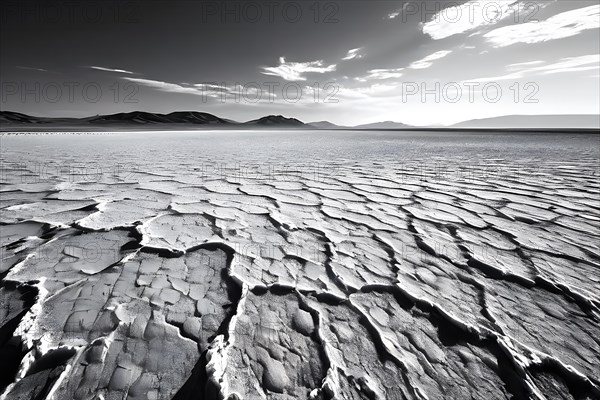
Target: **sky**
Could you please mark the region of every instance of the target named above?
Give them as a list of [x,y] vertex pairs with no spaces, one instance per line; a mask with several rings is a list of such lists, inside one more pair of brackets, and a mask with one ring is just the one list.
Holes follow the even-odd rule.
[[1,1],[0,58],[1,109],[41,116],[80,117],[137,110],[153,112],[202,111],[242,122],[275,113],[309,122],[326,120],[341,125],[353,125],[384,121],[395,121],[413,125],[448,125],[466,120],[517,114],[600,114],[600,2],[575,0],[361,1],[235,1],[150,0],[146,1],[39,1],[7,0]]

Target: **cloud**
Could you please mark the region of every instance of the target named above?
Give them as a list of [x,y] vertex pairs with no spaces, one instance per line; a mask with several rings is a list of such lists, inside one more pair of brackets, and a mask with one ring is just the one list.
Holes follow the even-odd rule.
[[373,69],[368,71],[368,75],[362,77],[354,78],[359,81],[364,82],[371,80],[381,80],[395,78],[400,78],[403,74],[404,68],[397,68],[393,69]]
[[[528,18],[534,18],[537,11],[541,8],[545,7],[549,2],[545,4],[541,2],[531,3],[521,3],[515,0],[471,0],[461,5],[457,5],[445,8],[436,14],[429,22],[422,24],[422,29],[423,33],[428,34],[432,39],[437,40],[474,30],[478,28],[493,25],[511,16],[518,15],[526,16]],[[475,33],[470,36],[472,36],[479,33]]]
[[[179,84],[162,81],[138,78],[123,77],[124,80],[145,86],[154,88],[164,92],[196,95],[206,97],[226,99],[229,96],[238,96],[242,95],[248,98],[262,98],[263,92],[263,88],[256,85],[249,84],[245,86],[239,84],[227,85],[225,83],[209,82],[192,84],[186,83]],[[275,93],[270,93],[270,96],[276,97]]]
[[401,14],[406,11],[406,10],[409,5],[413,5],[409,2],[405,2],[407,3],[404,3],[403,7],[387,15],[387,18],[390,19],[394,19],[398,17]]
[[433,61],[440,59],[448,55],[453,51],[447,50],[443,50],[434,53],[420,60],[414,62],[410,64],[408,68],[413,69],[424,69],[428,68],[433,65]]
[[540,72],[545,75],[567,72],[572,72],[592,70],[596,70],[600,69],[600,54],[596,54],[592,55],[587,55],[576,57],[563,58],[559,62],[546,66],[534,68],[528,71]]
[[575,36],[586,30],[593,29],[599,29],[600,25],[600,5],[596,5],[560,13],[543,21],[535,22],[531,22],[503,27],[493,30],[483,36],[495,47],[504,47],[519,43],[533,44]]
[[[243,86],[238,83],[232,85],[228,85],[224,82],[220,83],[216,82],[192,83],[176,83],[147,79],[127,77],[122,77],[121,79],[140,85],[156,89],[162,92],[180,94],[188,94],[202,97],[202,103],[206,102],[209,98],[221,103],[230,102],[240,104],[251,105],[257,103],[272,103],[279,97],[275,88],[264,85],[262,86],[257,83],[249,83]],[[306,91],[307,87],[302,90]],[[309,96],[301,96],[303,98]]]
[[543,61],[535,61],[527,63],[513,64],[507,66],[507,70],[514,70],[519,66],[525,67],[509,73],[505,75],[474,79],[464,82],[494,82],[508,80],[516,80],[535,75],[548,75],[561,73],[587,71],[600,69],[600,54],[594,54],[575,57],[563,58],[556,62],[544,66],[534,67],[530,67]]
[[507,66],[507,69],[516,70],[514,69],[519,70],[523,68],[521,67],[528,67],[532,65],[537,65],[545,63],[543,62],[545,61],[537,60],[535,61],[534,61],[518,63],[511,64]]
[[[243,86],[241,84],[237,83],[233,85],[226,85],[225,83],[207,82],[192,85],[200,91],[206,96],[216,98],[224,99],[231,98],[228,96],[233,96],[234,99],[240,96],[247,98],[254,99],[254,98],[263,100],[268,97],[273,98],[277,97],[277,94],[272,90],[265,86],[265,90],[257,82],[249,83]],[[263,96],[267,96],[264,99]]]
[[359,54],[359,50],[360,52],[361,48],[355,48],[357,49],[352,49],[347,52],[347,55],[341,60],[350,60],[356,58],[362,58],[362,55]]
[[473,30],[481,26],[489,25],[495,23],[509,15],[512,1],[471,0],[459,6],[453,6],[442,10],[433,17],[431,21],[423,24],[422,29],[423,33],[427,34],[435,40],[443,39],[458,34]]
[[48,70],[40,68],[29,67],[23,66],[16,66],[16,68],[24,70],[28,70],[42,72],[48,72]]
[[335,71],[337,66],[334,64],[324,67],[322,60],[306,62],[286,62],[284,57],[280,57],[280,65],[276,67],[263,67],[263,74],[268,75],[278,76],[288,81],[305,81],[306,77],[302,74],[309,73],[323,73]]
[[152,87],[164,92],[178,93],[199,95],[203,95],[203,92],[197,88],[193,87],[188,87],[178,84],[161,81],[146,79],[137,78],[123,77],[122,79],[145,86]]
[[121,69],[114,69],[102,67],[94,66],[90,66],[89,68],[97,70],[111,72],[127,74],[134,74],[134,72],[129,71]]

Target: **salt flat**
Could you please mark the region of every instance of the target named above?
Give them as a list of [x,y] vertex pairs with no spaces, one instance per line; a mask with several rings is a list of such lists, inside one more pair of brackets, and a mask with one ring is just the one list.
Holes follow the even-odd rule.
[[587,134],[310,131],[207,131],[1,135],[2,184],[0,188],[2,263],[0,297],[1,388],[5,399],[332,399],[591,399],[600,397],[600,135]]

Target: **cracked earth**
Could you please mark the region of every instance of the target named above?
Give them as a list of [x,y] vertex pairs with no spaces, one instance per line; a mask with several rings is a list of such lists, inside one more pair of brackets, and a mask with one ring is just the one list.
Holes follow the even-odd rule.
[[245,399],[600,399],[600,196],[598,135],[548,135],[434,134],[339,132],[278,133],[158,133],[84,134],[2,136],[0,332],[0,389],[2,399],[148,400]]

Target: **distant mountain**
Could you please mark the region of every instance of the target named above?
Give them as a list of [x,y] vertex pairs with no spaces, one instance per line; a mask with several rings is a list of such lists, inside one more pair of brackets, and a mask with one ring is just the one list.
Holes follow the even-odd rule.
[[396,122],[390,121],[379,122],[373,123],[354,126],[347,126],[337,125],[332,123],[328,121],[319,121],[307,123],[307,124],[317,129],[402,129],[411,128],[411,126],[404,124]]
[[0,122],[2,125],[35,124],[40,124],[55,123],[55,122],[68,124],[79,121],[79,119],[73,118],[57,118],[37,117],[15,112],[5,111],[0,111]]
[[273,126],[287,126],[291,127],[292,126],[297,127],[308,126],[302,122],[297,119],[293,118],[287,118],[280,115],[269,115],[256,120],[249,121],[243,124],[248,125]]
[[122,113],[106,115],[102,115],[83,119],[86,122],[93,124],[143,124],[166,123],[170,122],[164,115],[145,112],[137,112]]
[[452,126],[459,128],[506,128],[510,129],[527,128],[550,128],[561,129],[565,128],[586,129],[600,129],[600,115],[509,115],[492,118],[477,119],[461,122]]
[[100,115],[83,118],[60,118],[31,116],[26,114],[8,111],[0,111],[0,130],[6,131],[11,130],[76,129],[104,129],[108,127],[115,129],[129,129],[143,126],[149,129],[165,129],[172,126],[176,126],[182,129],[206,127],[212,129],[250,129],[258,127],[264,128],[299,129],[356,129],[360,130],[377,129],[407,129],[426,130],[430,129],[457,130],[462,128],[487,129],[600,129],[600,115],[513,115],[465,121],[449,127],[424,127],[418,128],[398,122],[388,121],[359,125],[353,127],[336,125],[328,121],[319,121],[306,124],[295,118],[288,118],[281,115],[270,115],[243,123],[219,117],[208,113],[193,111],[181,111],[165,114],[137,111],[105,115]]
[[165,114],[137,111],[104,115],[99,115],[82,118],[64,118],[38,117],[10,111],[0,111],[0,130],[17,129],[48,129],[52,127],[59,129],[77,129],[110,127],[117,129],[126,129],[139,126],[163,128],[167,125],[176,125],[182,127],[190,127],[209,126],[213,128],[225,128],[242,129],[255,127],[270,128],[343,129],[399,129],[410,128],[410,126],[400,123],[389,121],[360,125],[353,127],[337,125],[327,121],[320,121],[306,124],[295,118],[290,118],[279,115],[270,115],[257,119],[241,123],[236,121],[225,119],[208,113],[193,111],[182,111]]
[[205,124],[237,124],[237,122],[230,120],[221,118],[214,115],[208,113],[200,112],[187,111],[185,112],[173,112],[165,116],[171,120],[180,121],[184,123]]
[[120,124],[126,123],[145,124],[155,124],[159,123],[166,124],[231,124],[231,121],[225,120],[208,113],[188,111],[179,112],[175,112],[168,114],[162,114],[136,111],[134,112],[113,114],[109,115],[104,115],[85,119],[88,123],[95,124],[109,124],[113,123]]
[[379,122],[373,123],[354,126],[353,129],[401,129],[410,128],[410,126],[405,124],[391,121],[386,121],[382,122]]
[[238,124],[235,122],[222,119],[211,114],[198,112],[174,112],[166,115],[162,114],[136,111],[134,112],[95,116],[83,118],[60,118],[40,117],[30,116],[25,114],[7,111],[0,111],[0,123],[13,125],[16,124],[40,125],[53,124],[51,125],[72,126],[101,125],[113,124],[117,125],[160,124]]
[[33,118],[36,117],[31,117],[25,114],[18,113],[14,112],[4,111],[0,113],[0,122],[8,124],[19,123],[33,123]]
[[204,126],[241,129],[250,128],[254,126],[284,128],[310,128],[312,127],[294,118],[287,118],[280,115],[271,115],[243,123],[221,118],[208,113],[191,111],[174,112],[167,114],[154,113],[138,111],[105,115],[100,115],[83,118],[56,118],[29,116],[25,114],[7,111],[0,111],[0,129],[8,128],[12,129],[21,128],[26,129],[55,127],[59,128],[84,129],[88,127],[100,127],[127,128],[139,126],[154,126],[159,128],[165,125],[176,125],[184,127]]
[[344,126],[340,126],[332,123],[328,121],[318,121],[314,122],[309,122],[308,125],[317,129],[336,129],[347,128]]

